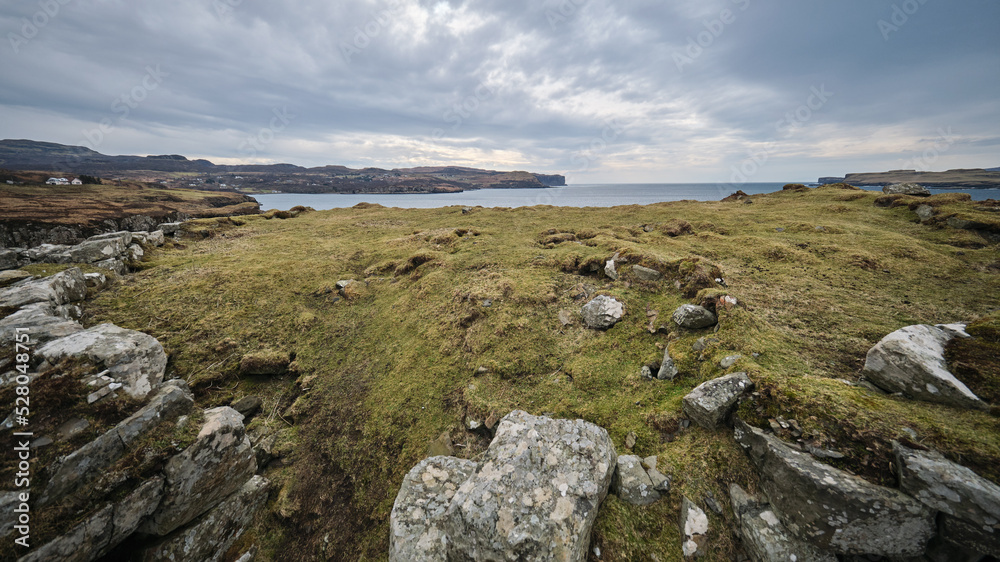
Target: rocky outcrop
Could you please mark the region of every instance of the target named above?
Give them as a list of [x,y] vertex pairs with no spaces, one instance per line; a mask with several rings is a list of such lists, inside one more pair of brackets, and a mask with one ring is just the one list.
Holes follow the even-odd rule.
[[82,271],[78,268],[71,268],[46,278],[22,282],[6,288],[0,291],[0,308],[19,308],[26,305],[36,303],[48,303],[54,306],[59,306],[81,301],[85,299],[87,287]]
[[636,455],[620,455],[617,460],[617,468],[612,482],[611,491],[624,501],[634,505],[648,505],[660,499],[660,493],[654,489],[653,482],[643,466],[643,461]]
[[925,197],[929,197],[932,193],[925,187],[916,183],[896,183],[883,187],[882,191],[886,194],[898,194]]
[[239,489],[256,471],[256,461],[242,422],[242,415],[228,407],[219,407],[205,411],[205,420],[195,442],[183,451],[169,460],[163,470],[166,481],[163,500],[157,509],[140,530],[145,533],[163,536],[205,512]]
[[243,533],[250,523],[255,512],[261,508],[267,499],[270,482],[262,476],[254,476],[243,484],[241,488],[193,523],[162,541],[139,552],[133,559],[151,562],[168,560],[172,562],[214,562],[220,560],[230,547]]
[[71,245],[44,243],[33,247],[0,249],[0,270],[10,269],[36,263],[72,264],[76,263],[91,264],[119,274],[126,273],[130,264],[140,261],[144,255],[143,246],[149,247],[160,246],[165,242],[164,232],[160,230],[131,232],[127,230],[95,235]]
[[37,349],[36,354],[43,361],[40,370],[56,364],[67,358],[81,358],[95,363],[99,368],[106,369],[108,375],[123,385],[123,391],[134,397],[144,397],[163,380],[167,357],[162,347],[156,339],[146,334],[121,328],[112,324],[102,324],[52,341]]
[[680,327],[694,330],[706,328],[713,326],[718,322],[716,315],[704,307],[689,304],[685,304],[676,309],[672,316],[673,321]]
[[[927,506],[942,513],[942,524],[953,530],[942,534],[945,538],[976,551],[995,556],[1000,555],[1000,486],[975,474],[972,470],[949,461],[936,452],[915,450],[893,442],[901,489]],[[959,535],[966,538],[965,543],[955,540]]]
[[968,337],[962,325],[916,325],[905,327],[889,334],[868,351],[864,367],[864,376],[877,386],[890,392],[898,392],[916,399],[966,408],[987,409],[988,405],[977,397],[970,389],[949,371],[944,354],[947,343],[955,337]]
[[390,520],[390,562],[404,562],[441,561],[446,560],[448,543],[445,525],[448,509],[457,490],[475,471],[477,466],[475,462],[446,456],[436,456],[425,459],[416,465],[405,477],[392,509]]
[[[613,443],[605,430],[582,420],[558,420],[530,415],[522,411],[513,411],[500,421],[494,438],[478,466],[456,459],[436,457],[423,461],[409,473],[396,499],[391,522],[391,560],[522,560],[527,561],[560,560],[579,562],[586,560],[591,531],[600,504],[609,489],[617,461]],[[414,542],[428,547],[418,548]]]
[[30,338],[31,344],[36,346],[83,330],[82,326],[76,321],[58,314],[56,308],[50,302],[39,302],[24,306],[14,313],[0,320],[0,348],[7,349],[12,346],[18,333],[27,333]]
[[154,510],[162,497],[163,478],[154,478],[145,482],[117,503],[105,505],[88,518],[54,540],[41,546],[19,560],[19,562],[46,562],[54,560],[80,562],[89,562],[107,554],[116,546],[135,531],[140,522]]
[[786,562],[790,561],[815,562],[837,562],[837,557],[830,553],[820,551],[807,542],[800,539],[789,533],[766,502],[762,502],[748,494],[736,484],[731,484],[729,489],[732,507],[737,524],[737,531],[748,554],[754,562]]
[[761,486],[778,518],[792,534],[818,548],[841,554],[858,554],[888,556],[920,556],[934,533],[934,512],[916,500],[896,490],[874,485],[862,479],[817,461],[807,454],[793,449],[774,436],[737,420],[734,435],[740,446],[745,450],[761,477]]
[[98,478],[123,455],[127,447],[162,422],[174,419],[189,412],[193,406],[193,398],[184,381],[174,380],[166,383],[157,392],[147,405],[121,422],[115,427],[62,459],[55,468],[40,502],[44,505],[58,500],[72,491],[81,489]]
[[683,398],[682,405],[684,413],[694,422],[707,429],[715,429],[723,425],[738,403],[739,399],[754,388],[754,384],[745,373],[735,373],[712,380],[704,382]]
[[552,560],[582,561],[586,559],[590,533],[600,504],[609,488],[617,459],[612,442],[604,429],[580,420],[554,420],[516,411],[504,416],[479,468],[459,489],[449,508],[447,526],[449,537],[449,560],[484,559],[537,561]]
[[589,328],[603,330],[609,329],[619,322],[622,318],[624,313],[624,305],[615,299],[604,295],[599,295],[582,307],[581,312],[584,322]]

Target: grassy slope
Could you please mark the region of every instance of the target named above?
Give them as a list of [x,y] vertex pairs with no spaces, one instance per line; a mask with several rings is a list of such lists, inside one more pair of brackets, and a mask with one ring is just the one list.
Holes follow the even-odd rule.
[[[488,442],[462,431],[463,415],[505,414],[513,408],[591,421],[607,428],[622,454],[627,433],[637,433],[636,454],[657,454],[675,481],[669,499],[649,507],[631,507],[610,496],[601,511],[593,539],[604,560],[679,559],[678,513],[681,493],[699,499],[711,490],[727,512],[712,519],[712,560],[734,559],[726,485],[734,481],[755,490],[753,471],[726,431],[678,430],[682,397],[700,382],[722,374],[717,361],[735,352],[745,356],[731,371],[747,370],[762,390],[756,403],[743,406],[742,415],[759,424],[777,415],[800,421],[808,438],[849,454],[837,465],[891,485],[887,440],[908,438],[903,427],[915,429],[924,445],[937,447],[996,481],[1000,479],[1000,420],[986,413],[963,411],[874,394],[838,380],[856,381],[867,349],[886,334],[907,324],[970,321],[991,311],[1000,297],[997,246],[983,247],[970,233],[918,225],[908,208],[875,208],[876,194],[825,188],[753,197],[755,204],[681,202],[607,209],[533,208],[408,210],[373,208],[304,213],[290,220],[195,221],[188,228],[215,236],[153,253],[145,271],[97,298],[87,322],[110,321],[154,334],[172,355],[169,370],[197,384],[202,406],[221,404],[250,393],[265,396],[265,406],[251,428],[281,430],[288,457],[267,470],[279,490],[242,544],[262,543],[265,559],[385,559],[388,543],[388,516],[402,477],[425,453],[428,442],[450,429],[460,456],[475,457]],[[656,324],[672,325],[668,315],[687,300],[669,279],[658,284],[628,283],[628,266],[621,281],[575,272],[574,264],[607,259],[615,250],[669,270],[682,258],[697,256],[722,268],[730,292],[746,306],[722,313],[719,332],[649,334],[647,310],[660,313]],[[626,303],[626,319],[606,333],[559,324],[558,310],[578,311],[582,302],[572,297],[580,283]],[[238,378],[239,356],[258,350],[293,351],[298,378]],[[640,366],[659,360],[667,343],[679,358],[683,376],[673,383],[640,380]],[[696,234],[671,238],[654,228],[678,217],[691,222]],[[583,241],[544,245],[550,230],[576,233]],[[350,278],[368,281],[351,286],[347,300],[337,299],[335,282]],[[699,356],[690,345],[706,334],[721,340]],[[473,376],[479,366],[490,367],[489,375]]]

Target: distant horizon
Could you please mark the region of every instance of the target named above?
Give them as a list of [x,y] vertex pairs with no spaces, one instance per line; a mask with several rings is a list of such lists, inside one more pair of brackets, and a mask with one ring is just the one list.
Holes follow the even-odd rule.
[[[566,187],[577,185],[635,185],[680,184],[735,185],[785,183],[795,182],[804,183],[817,183],[820,177],[842,177],[847,174],[856,173],[874,173],[904,171],[912,171],[905,169],[870,171],[857,171],[836,175],[819,174],[809,179],[778,179],[736,182],[702,180],[674,181],[651,180],[643,181],[584,181],[574,182],[570,181],[570,173],[557,171],[541,172],[529,169],[517,170],[498,170],[480,165],[443,163],[433,165],[398,167],[391,168],[376,164],[370,164],[364,167],[388,170],[387,171],[426,167],[457,167],[496,171],[523,171],[533,173],[545,173],[563,175],[567,178]],[[321,168],[331,166],[341,166],[353,169],[361,169],[343,164],[330,162],[315,166],[307,166],[289,161],[274,162],[220,163],[209,156],[191,156],[176,152],[151,153],[111,154],[104,153],[83,145],[67,145],[53,141],[22,138],[3,138],[0,142],[11,141],[19,141],[54,144],[76,148],[86,148],[106,156],[133,156],[140,157],[163,156],[182,156],[189,161],[206,160],[215,165],[232,166],[285,165],[291,165],[307,168]],[[923,172],[943,172],[951,170],[919,170]],[[973,168],[964,168],[987,170],[996,166]]]

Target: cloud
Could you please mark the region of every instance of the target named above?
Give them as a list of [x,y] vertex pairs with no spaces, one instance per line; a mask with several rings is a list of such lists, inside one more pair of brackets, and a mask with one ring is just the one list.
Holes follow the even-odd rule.
[[[181,153],[217,160],[396,166],[443,163],[569,173],[570,181],[724,181],[754,150],[768,149],[768,161],[751,179],[759,181],[808,180],[816,176],[892,167],[948,126],[960,140],[937,163],[996,166],[989,151],[999,119],[1000,41],[991,24],[1000,20],[997,3],[932,0],[766,3],[760,0],[673,1],[549,0],[426,0],[344,1],[182,0],[164,4],[146,0],[57,0],[58,14],[49,16],[38,3],[9,3],[0,8],[0,28],[8,39],[0,68],[7,80],[0,84],[0,136],[79,144],[110,119],[111,127],[93,148],[109,154]],[[295,116],[280,131],[267,130],[276,111]],[[811,96],[816,88],[833,93],[820,105]],[[163,78],[150,89],[150,68]],[[268,140],[247,151],[247,139]],[[887,37],[882,21],[897,27]]]

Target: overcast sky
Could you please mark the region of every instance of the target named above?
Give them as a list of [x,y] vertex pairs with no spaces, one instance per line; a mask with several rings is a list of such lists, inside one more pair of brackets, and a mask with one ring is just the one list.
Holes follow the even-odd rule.
[[567,174],[570,182],[700,182],[816,180],[817,176],[903,168],[934,170],[1000,166],[1000,6],[995,0],[403,0],[342,1],[334,0],[36,0],[1,3],[0,28],[5,36],[0,63],[0,138],[23,138],[86,146],[106,154],[182,154],[223,163],[251,162],[394,167],[446,164]]

